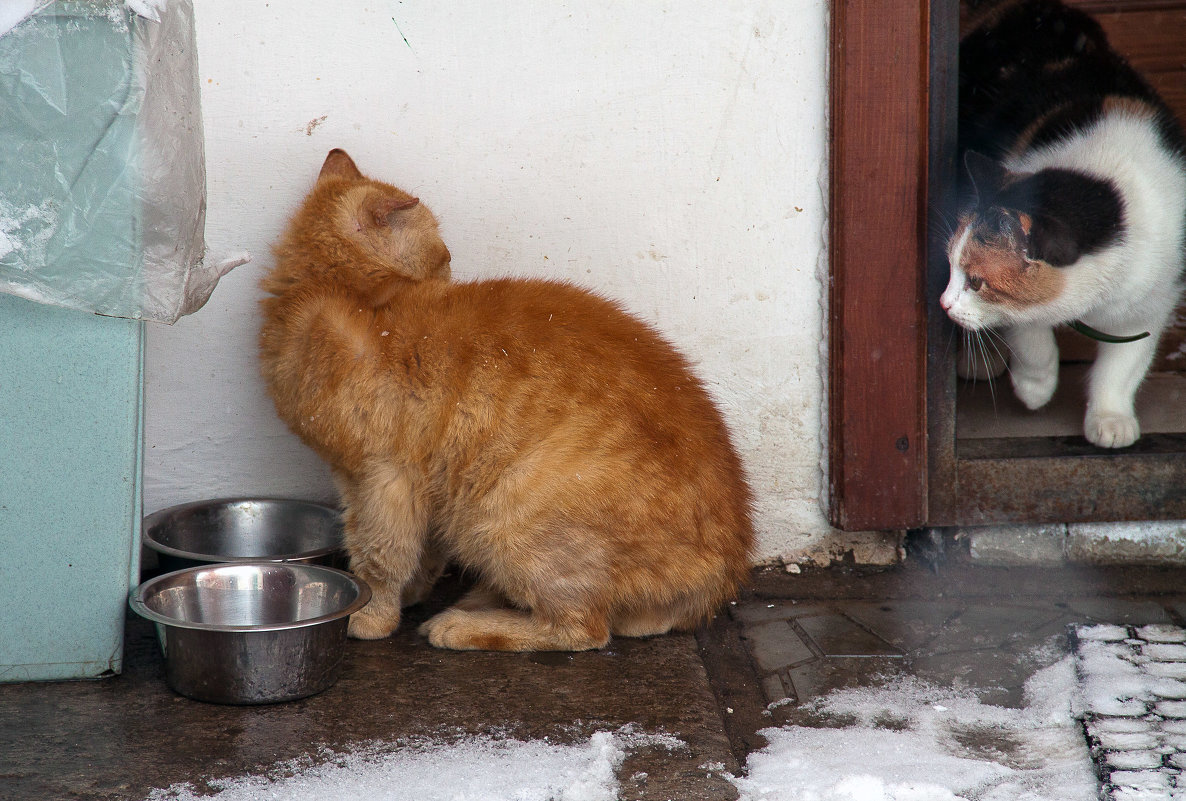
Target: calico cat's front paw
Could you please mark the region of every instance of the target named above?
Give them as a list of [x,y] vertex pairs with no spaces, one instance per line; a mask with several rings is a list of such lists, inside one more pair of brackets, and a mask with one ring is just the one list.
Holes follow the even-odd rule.
[[1025,370],[1014,368],[1011,374],[1011,380],[1016,397],[1030,410],[1035,410],[1044,406],[1051,400],[1057,386],[1057,369],[1052,371],[1038,370]]
[[1095,446],[1107,448],[1122,448],[1133,444],[1140,436],[1139,422],[1135,416],[1121,413],[1098,413],[1090,412],[1085,419],[1085,437]]
[[362,639],[381,639],[390,636],[398,627],[400,620],[398,615],[393,619],[389,616],[377,614],[364,609],[351,615],[349,620],[347,633],[349,638]]

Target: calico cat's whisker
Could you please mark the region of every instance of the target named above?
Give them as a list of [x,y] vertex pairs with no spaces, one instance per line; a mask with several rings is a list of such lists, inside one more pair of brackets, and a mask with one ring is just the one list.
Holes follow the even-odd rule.
[[985,336],[982,331],[976,331],[975,336],[977,351],[984,366],[984,370],[985,382],[988,388],[993,409],[996,410],[995,381],[994,371],[989,354]]
[[931,204],[929,209],[933,235],[938,242],[944,243],[950,239],[958,227],[958,214],[953,211],[945,204],[941,205],[937,200]]
[[[1007,352],[1008,346],[1004,339],[993,329],[986,329],[985,333],[986,351],[989,346],[995,356],[990,367],[991,381],[995,386],[997,378],[1006,374],[1009,362],[1007,354],[1003,353],[999,345],[1004,343]],[[1000,364],[1004,364],[1004,371],[1001,370]],[[995,395],[994,397],[994,410],[995,408]]]
[[[1007,369],[1009,362],[1008,355],[1011,351],[1008,341],[998,332],[993,329],[985,329],[985,339],[992,348],[994,352]],[[1004,346],[1004,352],[1000,347]]]
[[966,379],[970,382],[977,383],[981,381],[980,372],[978,366],[981,359],[981,347],[979,341],[979,335],[975,330],[963,330],[964,344],[964,348],[966,353],[965,360],[969,374]]
[[950,328],[945,346],[944,355],[945,360],[951,360],[954,345],[958,350],[959,334],[959,328],[954,326]]

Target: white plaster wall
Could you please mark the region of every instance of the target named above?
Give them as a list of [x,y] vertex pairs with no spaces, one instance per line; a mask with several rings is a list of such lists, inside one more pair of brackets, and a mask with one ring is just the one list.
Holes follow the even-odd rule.
[[413,191],[437,213],[461,280],[507,274],[569,279],[621,300],[668,335],[693,361],[727,415],[758,497],[759,556],[765,559],[820,546],[832,536],[821,510],[821,270],[826,219],[825,150],[827,5],[824,0],[655,0],[649,2],[501,0],[441,3],[195,0],[209,179],[207,238],[213,259],[246,248],[254,260],[225,277],[204,309],[171,327],[150,326],[147,356],[145,510],[217,495],[262,494],[328,499],[334,495],[325,467],[276,418],[259,379],[255,357],[257,280],[272,264],[269,248],[331,147],[346,147],[364,171]]

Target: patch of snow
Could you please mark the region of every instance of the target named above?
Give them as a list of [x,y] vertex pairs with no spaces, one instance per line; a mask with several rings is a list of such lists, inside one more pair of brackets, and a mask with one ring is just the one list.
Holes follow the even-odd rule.
[[1126,627],[1112,624],[1099,624],[1078,628],[1077,637],[1081,640],[1112,642],[1122,642],[1130,636]]
[[1139,638],[1151,642],[1160,642],[1167,643],[1186,642],[1186,629],[1170,624],[1151,624],[1137,628],[1136,633]]
[[[811,705],[819,715],[855,722],[838,728],[783,727],[763,730],[770,745],[749,756],[745,777],[727,776],[740,792],[740,801],[1080,801],[1097,797],[1097,782],[1081,729],[1071,705],[1078,686],[1071,656],[1033,674],[1025,686],[1025,707],[1017,709],[982,704],[971,691],[939,687],[914,679],[891,679],[885,685],[836,691]],[[619,797],[616,773],[629,750],[654,744],[672,749],[685,747],[678,738],[643,734],[629,728],[592,735],[587,742],[572,745],[473,736],[453,743],[377,744],[346,754],[331,754],[319,765],[286,763],[265,774],[208,781],[220,801],[404,801],[616,801]],[[1151,776],[1134,761],[1131,768],[1118,770],[1119,799],[1134,801],[1150,791]],[[155,791],[147,801],[197,801],[201,796],[190,784]],[[1139,733],[1134,722],[1120,721],[1116,733]],[[706,762],[700,768],[720,772],[725,766]],[[1095,640],[1101,648],[1116,644]]]
[[1142,671],[1137,661],[1139,657],[1130,646],[1123,642],[1091,640],[1080,639],[1078,651],[1083,678],[1082,695],[1087,711],[1100,715],[1122,717],[1141,717],[1147,712],[1147,703],[1152,701],[1153,694],[1149,686],[1149,676]]
[[1026,706],[1020,710],[983,704],[970,692],[941,688],[913,679],[895,679],[884,686],[836,691],[812,705],[818,713],[857,721],[843,728],[787,727],[762,731],[770,745],[748,757],[746,777],[732,779],[743,801],[1017,801],[1081,801],[1097,796],[1097,783],[1081,729],[1070,704],[1077,684],[1071,656],[1032,675],[1025,688]]
[[[454,743],[426,742],[398,747],[378,744],[346,754],[331,754],[325,763],[312,767],[295,763],[281,764],[267,774],[208,781],[221,801],[444,801],[617,801],[618,787],[615,772],[630,749],[653,745],[674,749],[686,747],[680,739],[666,735],[647,735],[628,727],[612,732],[598,732],[584,744],[560,745],[543,740],[525,741],[484,736],[467,738]],[[184,784],[153,792],[146,801],[198,801],[203,798],[192,785]]]
[[0,259],[23,248],[19,234],[19,230],[22,224],[11,206],[0,199]]

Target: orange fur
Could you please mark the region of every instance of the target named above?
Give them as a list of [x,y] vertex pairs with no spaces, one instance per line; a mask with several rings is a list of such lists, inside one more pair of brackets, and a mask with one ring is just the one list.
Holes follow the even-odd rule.
[[264,376],[280,417],[332,466],[341,493],[351,567],[372,586],[375,599],[349,622],[353,637],[387,637],[399,624],[401,604],[420,599],[449,559],[479,576],[479,585],[464,601],[428,621],[421,630],[439,647],[511,650],[577,650],[604,646],[612,633],[640,636],[693,627],[713,613],[747,576],[752,546],[751,495],[721,416],[683,358],[652,329],[591,292],[564,283],[509,279],[457,284],[449,280],[449,256],[431,212],[398,188],[363,177],[344,151],[332,150],[313,189],[275,249],[276,267],[263,281],[261,357]]
[[[992,303],[1015,309],[1051,302],[1060,296],[1066,284],[1065,272],[1042,261],[1029,259],[1019,244],[1003,236],[990,236],[982,241],[970,239],[963,252],[961,268],[968,276],[981,279],[985,283],[979,294],[983,303]],[[1019,214],[1019,226],[1027,235],[1032,225],[1030,215]],[[970,221],[964,220],[960,226],[970,225]]]

